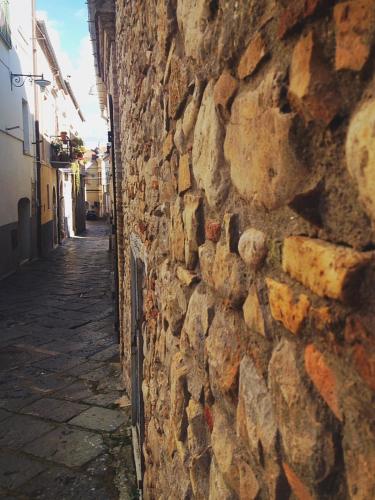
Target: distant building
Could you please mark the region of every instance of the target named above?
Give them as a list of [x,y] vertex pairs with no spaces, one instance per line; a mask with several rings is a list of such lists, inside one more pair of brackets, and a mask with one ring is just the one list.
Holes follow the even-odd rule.
[[[84,175],[80,158],[84,149],[79,137],[79,128],[84,119],[69,82],[64,79],[48,34],[45,22],[36,20],[33,0],[0,1],[0,205],[0,277],[10,274],[22,263],[52,250],[64,237],[85,229],[84,186]],[[72,213],[72,231],[65,231],[65,214]],[[64,187],[66,175],[70,178],[71,191],[67,197]]]

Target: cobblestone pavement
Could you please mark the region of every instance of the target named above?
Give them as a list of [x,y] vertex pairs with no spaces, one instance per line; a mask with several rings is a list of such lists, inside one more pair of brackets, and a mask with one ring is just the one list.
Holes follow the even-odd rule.
[[[37,261],[24,266],[15,274],[0,282],[0,497],[11,499],[121,499],[135,498],[133,461],[131,452],[130,407],[120,382],[118,347],[113,328],[113,312],[111,294],[110,256],[108,250],[107,226],[100,222],[90,222],[85,237],[69,239],[47,259]],[[119,406],[116,402],[120,397],[123,404]]]

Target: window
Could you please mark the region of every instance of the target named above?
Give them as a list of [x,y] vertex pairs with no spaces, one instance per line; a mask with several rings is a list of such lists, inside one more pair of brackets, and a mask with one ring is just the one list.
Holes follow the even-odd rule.
[[50,209],[50,187],[48,183],[47,186],[47,208]]
[[29,117],[29,109],[28,104],[26,100],[22,99],[22,106],[23,128],[23,136],[24,144],[23,149],[24,153],[29,154],[30,154],[30,138]]
[[11,34],[9,20],[9,0],[0,0],[0,37],[6,44],[10,49],[12,45],[11,38]]

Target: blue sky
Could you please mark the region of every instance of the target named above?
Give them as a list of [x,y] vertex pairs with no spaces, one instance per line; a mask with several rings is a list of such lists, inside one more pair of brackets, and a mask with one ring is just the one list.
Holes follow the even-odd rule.
[[82,134],[88,146],[93,147],[101,143],[106,143],[106,123],[100,116],[98,101],[96,94],[94,69],[92,51],[87,22],[88,17],[87,6],[84,0],[36,0],[37,16],[46,21],[48,31],[58,59],[64,75],[71,75],[70,81],[74,92],[81,107],[86,120]]

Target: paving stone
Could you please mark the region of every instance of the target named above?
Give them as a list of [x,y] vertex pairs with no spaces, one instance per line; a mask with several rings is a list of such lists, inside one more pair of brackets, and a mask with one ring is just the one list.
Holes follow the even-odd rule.
[[2,409],[0,409],[0,422],[8,418],[13,415],[11,413],[6,411]]
[[85,362],[85,358],[72,357],[67,355],[61,354],[62,355],[55,356],[50,358],[45,361],[38,362],[37,365],[38,367],[47,369],[53,371],[59,372],[63,372],[68,370]]
[[81,381],[77,381],[65,388],[53,394],[55,398],[71,400],[72,401],[82,401],[90,397],[94,394],[92,389],[89,387],[87,382]]
[[76,403],[49,398],[43,398],[22,409],[22,412],[28,414],[60,422],[65,422],[87,409],[89,406]]
[[83,400],[85,404],[86,403],[91,405],[107,407],[112,406],[116,406],[116,400],[120,398],[122,392],[118,391],[114,391],[116,392],[111,392],[96,394]]
[[25,451],[30,454],[72,467],[80,467],[102,453],[105,449],[102,438],[100,435],[66,426],[61,426],[25,447]]
[[108,377],[113,374],[113,370],[110,365],[106,365],[95,369],[89,372],[80,375],[80,378],[91,381],[100,381],[107,377]]
[[13,449],[18,449],[22,447],[26,444],[53,430],[55,426],[49,423],[33,417],[24,415],[16,415],[9,419],[5,420],[0,427],[0,447],[5,447]]
[[104,361],[111,360],[114,358],[118,359],[119,355],[119,344],[115,344],[111,346],[98,352],[89,359],[100,361]]
[[85,500],[93,500],[118,498],[113,487],[113,491],[107,486],[99,481],[93,476],[87,475],[61,467],[53,467],[43,472],[38,476],[22,487],[22,491],[33,498],[48,500],[55,498],[61,500],[76,500],[80,499]]
[[11,490],[19,487],[19,486],[33,478],[43,471],[46,467],[45,465],[37,461],[23,455],[19,455],[8,451],[0,451],[0,486]]
[[126,421],[126,417],[122,411],[98,407],[90,408],[71,420],[68,423],[89,429],[108,432],[116,430],[118,427]]

